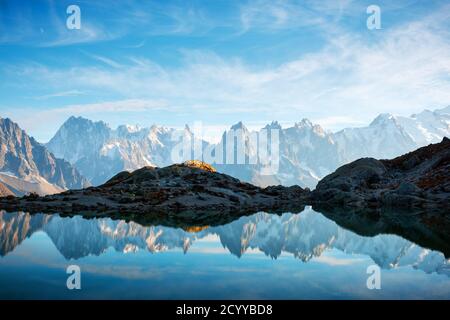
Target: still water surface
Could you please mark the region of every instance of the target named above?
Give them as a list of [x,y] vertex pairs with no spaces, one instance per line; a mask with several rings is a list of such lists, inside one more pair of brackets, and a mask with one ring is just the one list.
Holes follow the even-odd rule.
[[[55,215],[0,212],[0,298],[5,299],[263,299],[423,299],[450,299],[450,260],[438,249],[428,249],[395,234],[380,234],[365,236],[343,228],[333,221],[308,207],[299,214],[286,213],[278,215],[260,212],[253,215],[239,218],[225,225],[177,228],[161,226],[144,226],[138,223],[106,218],[86,219],[80,216],[66,217]],[[81,270],[81,290],[68,290],[66,286],[67,275],[66,268],[70,265],[78,265]],[[377,265],[381,270],[381,289],[368,290],[366,283],[368,278],[367,267]]]

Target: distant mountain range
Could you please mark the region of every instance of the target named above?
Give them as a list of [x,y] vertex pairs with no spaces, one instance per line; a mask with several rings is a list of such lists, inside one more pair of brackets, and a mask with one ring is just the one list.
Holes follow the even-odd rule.
[[[240,122],[231,127],[217,144],[211,144],[195,136],[188,126],[181,130],[154,125],[148,128],[124,125],[112,130],[105,122],[96,122],[80,117],[70,117],[47,144],[43,145],[27,135],[17,124],[8,119],[0,119],[0,191],[4,196],[12,193],[19,195],[35,192],[39,194],[57,193],[67,189],[83,188],[90,184],[100,185],[123,170],[133,171],[144,166],[155,166],[162,167],[178,162],[173,160],[173,149],[183,141],[192,141],[203,150],[225,150],[227,146],[226,136],[232,131],[236,132],[236,149],[243,153],[247,162],[239,164],[219,163],[212,163],[218,171],[262,187],[281,184],[286,186],[297,185],[313,189],[319,180],[342,165],[362,157],[392,158],[413,150],[425,145],[441,141],[444,136],[450,137],[450,107],[432,111],[426,110],[418,114],[407,117],[381,114],[366,127],[348,128],[335,133],[326,131],[319,125],[304,119],[290,127],[284,128],[277,122],[273,122],[256,132],[251,132]],[[256,141],[250,137],[255,133],[260,136],[264,130],[269,131],[274,129],[279,131],[279,165],[274,175],[261,174],[262,166],[260,162],[251,164],[248,160],[253,157],[258,146]],[[196,158],[193,152],[187,158]]]
[[[146,166],[166,166],[172,164],[171,157],[171,151],[177,142],[171,139],[175,129],[153,126],[149,128],[140,128],[126,125],[120,126],[115,130],[109,128],[105,122],[94,122],[81,117],[70,117],[45,146],[56,156],[65,159],[71,163],[94,185],[100,185],[119,172],[126,170],[134,170]],[[180,140],[183,136],[189,139],[193,136],[188,127],[180,133]]]
[[2,194],[7,195],[12,192],[17,195],[27,194],[31,192],[42,194],[56,193],[68,189],[79,189],[89,186],[88,180],[82,177],[80,173],[67,161],[57,158],[44,146],[29,136],[15,123],[8,119],[0,119],[0,189]]
[[[241,180],[262,186],[282,184],[288,186],[296,184],[313,189],[319,180],[342,165],[362,157],[372,157],[380,159],[395,157],[428,144],[441,141],[444,136],[450,137],[450,106],[445,108],[433,111],[426,110],[418,114],[407,117],[381,114],[366,127],[348,128],[335,133],[325,131],[322,127],[305,119],[288,128],[283,128],[275,121],[262,129],[279,129],[279,169],[275,175],[261,175],[261,164],[212,164],[220,172],[229,174]],[[46,146],[55,156],[70,161],[94,186],[103,183],[122,170],[134,170],[146,165],[162,167],[172,164],[171,151],[179,141],[173,141],[172,136],[176,130],[155,125],[149,128],[143,128],[122,125],[113,131],[105,122],[94,122],[84,118],[71,117],[62,126]],[[247,159],[253,155],[257,147],[250,137],[251,133],[241,122],[231,127],[231,130],[239,129],[239,140],[242,145],[238,147],[245,153]],[[214,147],[218,149],[226,148],[226,131],[217,145],[212,145],[204,141],[199,142],[203,149]],[[180,136],[195,138],[187,125]]]
[[333,135],[334,140],[338,146],[338,150],[340,158],[341,164],[344,164],[362,157],[372,157],[378,159],[386,159],[393,158],[429,144],[440,142],[442,138],[450,136],[450,106],[433,111],[426,110],[418,114],[414,114],[409,117],[396,116],[389,114],[382,114],[375,118],[369,126],[360,128],[350,128],[339,131]]

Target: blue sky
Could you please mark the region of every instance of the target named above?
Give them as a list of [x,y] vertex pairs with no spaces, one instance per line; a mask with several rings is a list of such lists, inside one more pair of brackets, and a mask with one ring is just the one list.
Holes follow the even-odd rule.
[[[10,117],[40,141],[47,141],[70,115],[79,115],[108,122],[112,127],[125,123],[149,126],[154,123],[175,127],[201,121],[213,135],[241,120],[251,127],[261,127],[266,123],[276,119],[287,126],[306,117],[330,130],[335,130],[348,126],[364,125],[381,112],[408,115],[422,110],[439,108],[450,104],[450,8],[448,1],[359,1],[345,0],[323,1],[221,1],[14,1],[0,0],[0,117]],[[81,9],[81,30],[66,29],[66,8],[74,3]],[[367,30],[367,6],[375,4],[381,8],[381,30]]]

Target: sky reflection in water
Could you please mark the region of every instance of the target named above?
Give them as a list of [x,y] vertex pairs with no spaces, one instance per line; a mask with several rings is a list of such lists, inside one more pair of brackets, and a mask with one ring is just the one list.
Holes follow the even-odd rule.
[[[0,299],[27,298],[97,299],[101,298],[124,299],[289,299],[414,298],[450,299],[450,262],[441,252],[423,248],[397,235],[387,234],[365,237],[340,227],[322,214],[307,208],[303,213],[276,215],[262,213],[240,218],[226,225],[203,228],[173,228],[161,226],[143,226],[134,222],[116,221],[109,219],[85,219],[80,216],[70,218],[51,215],[0,212]],[[381,290],[370,290],[366,288],[367,267],[375,263],[381,267]],[[79,265],[82,273],[81,290],[68,290],[66,268],[72,264]]]

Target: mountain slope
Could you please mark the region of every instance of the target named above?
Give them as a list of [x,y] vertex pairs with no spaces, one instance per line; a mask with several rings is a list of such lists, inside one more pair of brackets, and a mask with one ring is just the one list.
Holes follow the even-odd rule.
[[389,158],[405,153],[414,149],[417,145],[400,124],[395,117],[389,114],[380,114],[368,127],[356,128],[348,128],[338,132],[334,136],[338,146],[339,151],[340,161],[343,164],[362,157]]
[[4,196],[14,195],[14,193],[7,187],[6,186],[6,185],[0,182],[0,197],[6,197]]
[[[279,123],[273,122],[257,132],[251,132],[241,123],[236,124],[223,134],[222,138],[216,149],[226,149],[226,143],[233,143],[233,134],[239,137],[235,143],[235,150],[243,150],[246,160],[253,158],[257,159],[256,164],[229,162],[225,164],[214,164],[219,171],[233,176],[245,181],[264,187],[270,185],[276,185],[281,184],[287,186],[298,185],[305,187],[313,188],[322,176],[331,172],[338,164],[337,147],[333,140],[331,135],[318,125],[314,125],[306,118],[292,127],[283,129]],[[271,175],[264,171],[265,164],[269,169],[277,160],[271,155],[264,157],[264,147],[259,144],[261,138],[267,139],[268,143],[267,149],[271,148],[271,143],[277,144],[278,150],[278,161]],[[276,131],[278,139],[271,140],[272,129]],[[252,134],[258,138],[251,139]]]
[[[428,144],[438,142],[445,136],[450,137],[450,107],[431,111],[426,110],[418,114],[406,117],[382,114],[375,118],[368,127],[348,128],[335,133],[325,131],[321,126],[304,119],[287,128],[282,128],[279,123],[273,122],[258,131],[249,131],[241,121],[223,133],[221,140],[216,144],[210,144],[193,135],[187,126],[184,130],[178,130],[155,126],[144,128],[129,126],[121,126],[113,130],[102,122],[95,122],[79,117],[71,117],[66,121],[46,146],[54,154],[67,160],[95,185],[100,185],[116,174],[124,170],[132,171],[145,166],[156,166],[161,167],[191,159],[203,160],[214,165],[219,172],[225,173],[239,179],[262,187],[281,184],[286,186],[297,185],[313,189],[319,180],[342,165],[363,157],[392,158],[411,151]],[[258,139],[269,135],[272,129],[278,132],[278,162],[274,172],[267,174],[265,168],[272,159],[264,159],[258,144]],[[216,162],[192,154],[192,141],[196,141],[205,155],[223,153]],[[190,154],[185,154],[183,159],[174,159],[172,153],[178,149],[183,139]],[[239,155],[226,155],[227,148],[235,139],[237,144],[231,150],[239,150]]]
[[0,118],[0,181],[12,189],[16,194],[24,194],[30,192],[36,192],[41,194],[45,194],[59,192],[65,189],[79,189],[88,186],[88,183],[69,162],[56,158],[42,145],[29,136],[15,123],[8,119],[4,119]]
[[426,110],[418,114],[411,115],[410,117],[397,116],[390,114],[382,114],[375,118],[369,126],[365,127],[344,129],[334,134],[333,138],[338,145],[340,161],[341,165],[363,157],[371,157],[381,159],[386,159],[395,157],[432,143],[436,143],[441,141],[443,137],[450,137],[450,105],[449,107],[432,111]]
[[49,183],[47,180],[39,176],[34,175],[23,178],[19,178],[14,175],[10,173],[0,173],[0,182],[8,186],[13,194],[21,196],[30,193],[36,193],[42,195],[53,194],[62,192],[66,190],[54,184]]
[[[77,169],[95,185],[100,185],[117,173],[125,170],[132,171],[145,166],[154,166],[163,167],[177,162],[181,159],[173,159],[173,151],[181,147],[190,151],[197,143],[206,155],[208,150],[223,150],[223,158],[217,162],[206,160],[214,165],[219,172],[225,173],[247,182],[262,186],[282,184],[288,186],[297,184],[303,187],[314,187],[320,177],[332,171],[338,164],[337,148],[330,133],[325,132],[322,128],[304,119],[291,128],[284,129],[276,122],[268,125],[259,132],[251,132],[241,123],[234,125],[224,133],[220,142],[216,145],[212,145],[195,137],[187,126],[183,131],[155,126],[148,128],[140,128],[128,126],[119,126],[115,131],[102,122],[95,122],[79,117],[71,117],[63,125],[52,139],[45,145],[57,156],[69,160]],[[251,135],[256,134],[260,137],[273,129],[280,129],[279,139],[280,143],[279,171],[273,175],[261,174],[262,169],[261,158],[254,164],[250,163],[249,159],[258,155],[258,146],[256,140],[252,140]],[[243,151],[244,162],[237,163],[226,155],[227,141],[233,136],[238,137],[235,149]],[[185,154],[183,160],[194,159],[205,160],[189,154]]]
[[110,128],[103,122],[96,122],[80,117],[70,117],[62,126],[51,140],[46,144],[47,148],[57,156],[69,161],[94,185],[100,185],[118,173],[125,170],[132,171],[147,166],[166,166],[172,164],[171,155],[172,150],[182,137],[192,137],[189,127],[177,133],[175,129],[168,129],[163,127],[153,126],[149,128],[142,128],[123,125],[114,130]]

